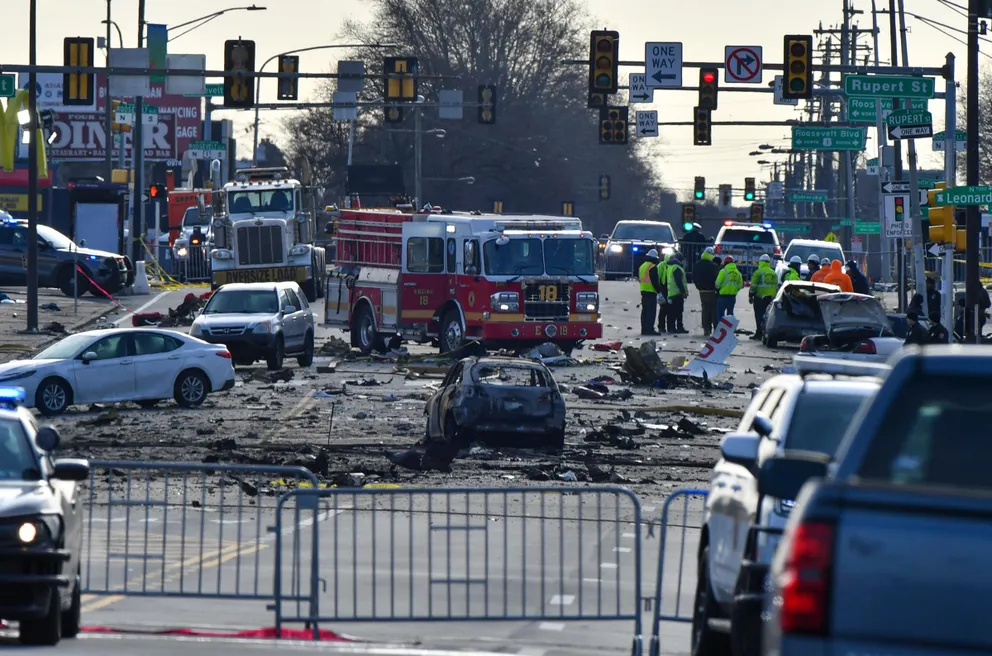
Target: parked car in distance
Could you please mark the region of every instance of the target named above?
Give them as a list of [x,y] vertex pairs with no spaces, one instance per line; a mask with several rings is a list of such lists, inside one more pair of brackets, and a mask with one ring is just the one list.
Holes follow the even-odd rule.
[[45,415],[58,415],[72,405],[97,403],[134,402],[144,407],[151,407],[161,400],[172,398],[182,407],[193,407],[201,405],[208,394],[234,388],[235,378],[230,352],[224,347],[210,344],[176,331],[164,329],[123,329],[116,328],[82,332],[68,336],[29,359],[0,363],[0,387],[15,386],[25,389],[25,406],[35,408]]
[[[100,288],[113,295],[134,284],[135,274],[130,260],[125,256],[78,246],[63,234],[47,225],[38,225],[38,280],[41,287],[57,288],[68,297],[74,297],[77,283],[80,296],[88,292],[100,298],[106,297]],[[22,286],[27,284],[26,270],[28,235],[28,221],[11,218],[6,212],[0,211],[0,284]],[[78,262],[83,273],[74,275],[74,262]]]
[[823,357],[876,362],[885,362],[904,347],[904,340],[895,336],[888,315],[879,300],[873,296],[843,292],[819,295],[817,299],[824,322],[825,334],[803,337],[798,357]]
[[0,618],[19,622],[19,641],[29,645],[55,645],[62,639],[75,637],[81,630],[81,556],[83,545],[83,506],[79,483],[89,478],[89,466],[86,460],[52,458],[60,443],[60,435],[53,426],[39,427],[32,413],[23,406],[24,389],[4,387],[0,389],[0,564]]
[[499,357],[471,357],[455,362],[438,389],[425,405],[426,422],[425,442],[455,442],[464,445],[477,440],[493,445],[561,450],[564,444],[566,405],[552,372],[541,362]]
[[605,253],[604,276],[606,280],[624,279],[636,276],[639,268],[644,261],[648,251],[655,249],[663,259],[675,251],[679,243],[671,224],[667,222],[635,220],[622,220],[617,223],[606,244]]
[[801,342],[804,337],[824,334],[826,330],[818,298],[821,294],[842,292],[839,286],[805,281],[786,281],[779,289],[766,314],[765,326],[762,337],[762,343],[769,348],[776,348],[778,341]]
[[212,295],[209,301],[190,328],[190,335],[213,344],[224,344],[232,353],[236,364],[247,366],[263,358],[270,370],[282,369],[286,356],[295,356],[300,367],[309,367],[313,362],[315,347],[315,323],[312,309],[299,285],[294,282],[275,282],[271,283],[231,283],[220,286]]
[[776,272],[780,281],[785,272],[789,267],[789,262],[793,256],[798,256],[802,262],[800,269],[801,276],[805,279],[809,275],[808,260],[810,255],[815,254],[821,259],[839,260],[843,265],[847,262],[843,249],[839,243],[819,240],[793,239],[789,243],[781,259],[776,266]]

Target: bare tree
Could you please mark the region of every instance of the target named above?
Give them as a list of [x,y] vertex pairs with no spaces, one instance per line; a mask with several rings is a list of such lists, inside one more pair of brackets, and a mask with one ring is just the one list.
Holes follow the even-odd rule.
[[[992,71],[983,68],[980,72],[979,95],[978,101],[979,109],[978,113],[979,141],[979,184],[986,185],[992,184]],[[959,99],[957,121],[957,130],[966,131],[967,121],[967,114],[966,110],[967,102],[966,91],[961,89]],[[963,185],[966,177],[966,153],[959,153],[957,159],[957,178]],[[953,134],[944,137],[954,139]]]
[[[418,93],[433,103],[441,89],[461,89],[466,105],[463,120],[439,120],[435,109],[423,108],[423,130],[444,129],[445,139],[423,138],[424,177],[447,179],[423,183],[425,200],[461,209],[490,209],[494,200],[503,201],[505,211],[559,213],[562,201],[574,201],[576,213],[593,229],[607,231],[617,219],[657,217],[662,191],[658,175],[649,162],[651,149],[633,139],[627,147],[598,144],[598,112],[587,108],[587,72],[584,67],[561,65],[561,59],[587,59],[589,20],[572,0],[374,0],[377,8],[372,22],[345,24],[343,38],[368,45],[348,57],[365,60],[367,71],[382,71],[383,50],[374,44],[397,44],[394,54],[419,58]],[[343,193],[347,124],[333,122],[330,110],[314,109],[288,122],[291,153],[308,155],[325,186],[337,194]],[[356,125],[354,163],[401,163],[412,176],[414,152],[413,113],[406,110],[402,124],[383,122],[383,112],[363,111]],[[496,125],[479,125],[476,107],[478,85],[493,84],[497,87]],[[367,77],[363,101],[382,97],[382,83]],[[599,201],[599,176],[611,176],[611,200]],[[477,181],[470,187],[449,180],[470,176]],[[332,89],[329,85],[320,92],[329,99]]]

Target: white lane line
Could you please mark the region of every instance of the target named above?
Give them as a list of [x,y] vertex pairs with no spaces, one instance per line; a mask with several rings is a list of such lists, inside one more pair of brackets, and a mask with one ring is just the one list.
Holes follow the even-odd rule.
[[600,564],[601,569],[615,569],[619,568],[617,563],[608,562],[604,562]]
[[640,509],[644,512],[654,512],[657,508],[653,506],[645,506]]
[[547,622],[541,622],[538,627],[539,629],[549,631],[562,631],[566,628],[564,623]]
[[631,548],[623,547],[614,547],[613,550],[616,553],[629,553],[631,550]]
[[602,580],[598,578],[583,578],[583,582],[586,583],[597,583],[597,584],[602,582]]
[[163,291],[158,294],[149,301],[135,310],[134,311],[130,311],[126,314],[113,322],[113,326],[119,326],[125,321],[131,318],[135,314],[140,313],[157,302],[166,295],[172,293],[171,291]]
[[628,539],[632,539],[636,538],[636,534],[634,533],[624,533],[623,532],[622,537]]
[[543,656],[547,653],[547,649],[538,648],[534,647],[525,647],[518,650],[517,654],[521,656]]
[[551,605],[565,606],[570,605],[574,602],[576,596],[572,595],[555,595],[547,602]]

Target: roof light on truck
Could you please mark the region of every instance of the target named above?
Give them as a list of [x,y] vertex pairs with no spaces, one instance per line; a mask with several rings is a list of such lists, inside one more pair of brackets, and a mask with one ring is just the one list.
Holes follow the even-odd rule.
[[734,225],[734,221],[732,220],[725,220],[724,222],[724,226],[732,226]]
[[773,228],[773,224],[770,222],[764,222],[761,224],[764,228],[768,229],[772,229]]

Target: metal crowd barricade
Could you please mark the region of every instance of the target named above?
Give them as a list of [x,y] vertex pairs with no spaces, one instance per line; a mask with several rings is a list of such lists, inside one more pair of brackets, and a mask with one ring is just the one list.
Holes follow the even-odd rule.
[[[315,474],[301,467],[90,460],[91,476],[82,497],[86,502],[81,568],[82,592],[86,594],[158,597],[185,597],[268,600],[273,598],[274,537],[269,532],[275,507],[288,511],[286,501],[280,499],[280,488],[301,485],[317,486]],[[297,514],[297,524],[317,521],[310,509],[290,508]],[[299,562],[284,562],[291,579],[300,579]]]
[[187,246],[187,253],[186,257],[175,259],[173,276],[182,282],[199,282],[210,281],[212,270],[210,256],[210,247],[205,244]]
[[[515,621],[557,621],[628,620],[634,622],[633,656],[641,654],[641,509],[638,497],[628,490],[614,487],[439,489],[297,489],[279,499],[275,529],[276,551],[274,612],[277,633],[285,623],[306,623],[316,640],[321,622]],[[289,508],[322,508],[318,526],[288,525]],[[310,581],[287,581],[282,562],[309,562]]]
[[[680,489],[674,491],[665,501],[660,520],[660,539],[656,586],[653,610],[650,656],[659,656],[661,652],[661,621],[691,623],[695,589],[683,590],[683,577],[687,563],[692,569],[694,579],[698,555],[698,548],[703,514],[708,491],[696,489]],[[674,603],[665,605],[664,598],[674,598]],[[675,567],[670,567],[672,558],[676,559]],[[674,586],[669,583],[671,576],[675,577]],[[693,544],[687,555],[687,546]]]
[[704,242],[691,242],[680,240],[678,248],[683,257],[684,267],[688,276],[690,281],[695,263],[699,260],[704,250],[712,244]]

